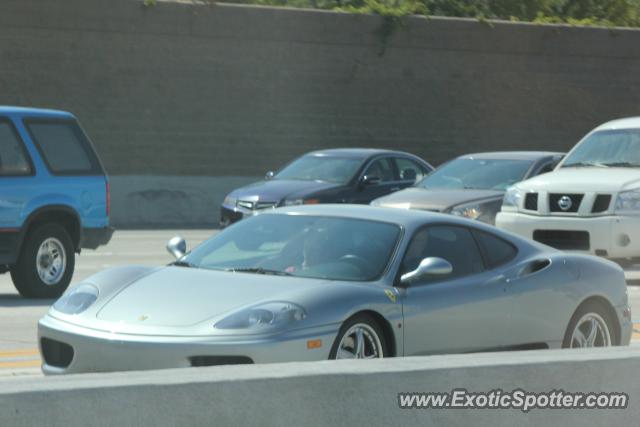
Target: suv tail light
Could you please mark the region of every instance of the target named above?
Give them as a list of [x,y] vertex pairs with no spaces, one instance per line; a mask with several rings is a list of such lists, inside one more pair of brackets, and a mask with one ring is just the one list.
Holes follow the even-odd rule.
[[106,212],[107,218],[110,214],[110,184],[108,180],[105,181],[106,185]]

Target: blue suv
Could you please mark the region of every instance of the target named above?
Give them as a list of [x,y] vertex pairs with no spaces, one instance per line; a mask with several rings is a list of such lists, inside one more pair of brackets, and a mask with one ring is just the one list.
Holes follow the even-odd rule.
[[0,106],[0,273],[10,272],[14,285],[22,296],[33,298],[54,298],[60,296],[70,283],[75,265],[75,255],[83,248],[94,249],[110,240],[113,230],[109,225],[109,183],[103,167],[90,141],[72,114],[62,111]]

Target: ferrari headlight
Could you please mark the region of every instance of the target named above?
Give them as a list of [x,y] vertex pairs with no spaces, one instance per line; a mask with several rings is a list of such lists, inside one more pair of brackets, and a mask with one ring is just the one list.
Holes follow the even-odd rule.
[[523,196],[523,191],[514,186],[507,188],[504,196],[503,201],[502,207],[513,208],[517,209]]
[[66,314],[78,314],[84,311],[94,303],[99,295],[99,291],[96,286],[89,284],[80,284],[69,291],[56,301],[52,308],[57,311]]
[[484,205],[481,203],[469,203],[467,204],[459,205],[452,208],[450,213],[457,216],[460,216],[471,219],[478,219],[484,212]]
[[235,207],[237,202],[237,198],[233,197],[232,197],[229,195],[227,195],[224,199],[223,201],[223,205],[232,206],[230,207]]
[[636,190],[627,191],[619,193],[616,200],[615,209],[616,213],[626,212],[636,214],[640,214],[640,189],[634,189]]
[[248,308],[232,314],[216,323],[213,328],[220,329],[251,329],[272,326],[280,326],[302,320],[306,317],[306,313],[303,308],[295,304],[287,302],[272,302]]

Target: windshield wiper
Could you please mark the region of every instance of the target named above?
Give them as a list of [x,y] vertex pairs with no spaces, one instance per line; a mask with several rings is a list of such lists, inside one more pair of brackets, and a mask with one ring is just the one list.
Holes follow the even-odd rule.
[[292,276],[292,274],[285,271],[268,269],[265,269],[261,267],[253,267],[249,268],[228,268],[223,271],[236,272],[251,273],[269,275]]
[[599,162],[575,162],[577,163],[572,163],[563,165],[562,168],[569,167],[597,167],[604,168],[609,167],[609,164],[607,164]]
[[610,167],[640,167],[640,164],[638,163],[626,162],[613,162],[609,163],[604,163],[605,166]]
[[175,266],[191,268],[192,268],[196,267],[192,264],[186,261],[182,260],[179,260],[172,263],[170,263],[170,265]]

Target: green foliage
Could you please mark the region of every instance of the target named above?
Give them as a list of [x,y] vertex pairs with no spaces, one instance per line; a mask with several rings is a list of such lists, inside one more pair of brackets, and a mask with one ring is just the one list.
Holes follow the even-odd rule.
[[397,18],[413,14],[426,15],[475,18],[483,22],[489,19],[501,19],[513,21],[525,21],[543,23],[567,23],[573,25],[592,25],[640,27],[640,0],[220,0],[236,3],[323,9],[344,11],[354,13],[368,13]]
[[342,0],[340,5],[333,9],[356,13],[370,13],[388,17],[398,18],[403,16],[415,14],[427,14],[427,9],[423,2],[419,0]]

